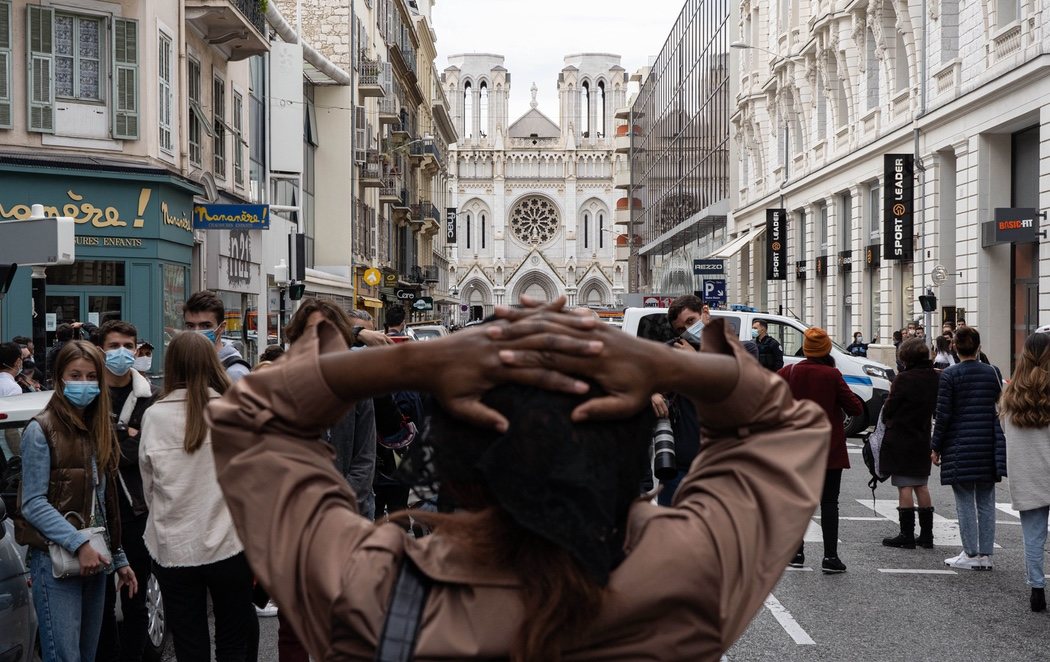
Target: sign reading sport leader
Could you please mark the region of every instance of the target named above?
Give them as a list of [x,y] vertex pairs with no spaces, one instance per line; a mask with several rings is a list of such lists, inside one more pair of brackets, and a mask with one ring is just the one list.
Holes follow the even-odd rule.
[[913,256],[914,214],[914,156],[910,154],[887,154],[884,158],[885,192],[884,199],[884,229],[883,258],[887,260],[911,260]]
[[766,209],[766,266],[767,280],[774,281],[786,280],[787,274],[786,209]]

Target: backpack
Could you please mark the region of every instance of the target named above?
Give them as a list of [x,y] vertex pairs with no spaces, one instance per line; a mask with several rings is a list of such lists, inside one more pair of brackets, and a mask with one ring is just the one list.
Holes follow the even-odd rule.
[[393,393],[392,399],[400,418],[399,424],[395,430],[389,434],[379,433],[377,440],[380,445],[388,449],[401,451],[407,448],[415,439],[418,433],[419,427],[423,423],[424,413],[422,399],[417,392],[409,391]]
[[887,480],[890,476],[882,474],[880,459],[881,447],[885,432],[885,425],[880,412],[877,424],[874,431],[865,438],[862,453],[863,460],[871,476],[867,486],[872,490],[873,502],[875,495],[875,490],[878,484]]
[[250,371],[251,369],[251,365],[239,355],[229,355],[221,361],[223,368],[227,371],[235,365],[241,365]]

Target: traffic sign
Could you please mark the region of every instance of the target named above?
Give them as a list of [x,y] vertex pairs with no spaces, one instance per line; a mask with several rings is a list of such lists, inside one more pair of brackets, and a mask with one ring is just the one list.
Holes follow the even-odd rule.
[[369,268],[364,272],[363,277],[364,282],[370,286],[375,287],[382,281],[382,273],[377,269],[373,268]]
[[721,259],[693,259],[693,274],[696,276],[723,275],[725,272],[725,261]]
[[725,304],[727,300],[726,287],[726,279],[713,279],[709,278],[704,281],[703,292],[703,298],[705,302],[710,303]]

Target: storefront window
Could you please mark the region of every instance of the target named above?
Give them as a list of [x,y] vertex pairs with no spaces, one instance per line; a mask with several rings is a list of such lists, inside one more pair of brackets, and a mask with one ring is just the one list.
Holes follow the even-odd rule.
[[46,268],[46,285],[104,286],[121,287],[125,286],[125,263],[121,261],[79,261],[73,265],[53,266]]
[[162,264],[163,276],[162,305],[163,310],[164,346],[166,347],[175,333],[183,327],[182,306],[186,298],[186,268],[178,265]]

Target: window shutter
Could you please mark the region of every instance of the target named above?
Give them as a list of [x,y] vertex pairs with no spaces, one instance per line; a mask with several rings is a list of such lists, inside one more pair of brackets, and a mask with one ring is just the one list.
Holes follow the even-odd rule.
[[11,92],[12,70],[12,60],[11,49],[12,33],[11,28],[12,8],[10,0],[0,0],[0,128],[12,128],[12,96]]
[[27,8],[27,52],[28,74],[27,81],[28,89],[27,94],[29,122],[29,131],[33,132],[54,133],[54,108],[53,51],[54,13],[52,8],[29,4]]
[[355,120],[354,153],[354,161],[359,164],[364,163],[367,159],[368,137],[365,107],[361,106],[355,106]]
[[115,139],[139,139],[138,70],[138,53],[137,20],[119,18],[114,20],[113,39],[113,95],[112,134]]

